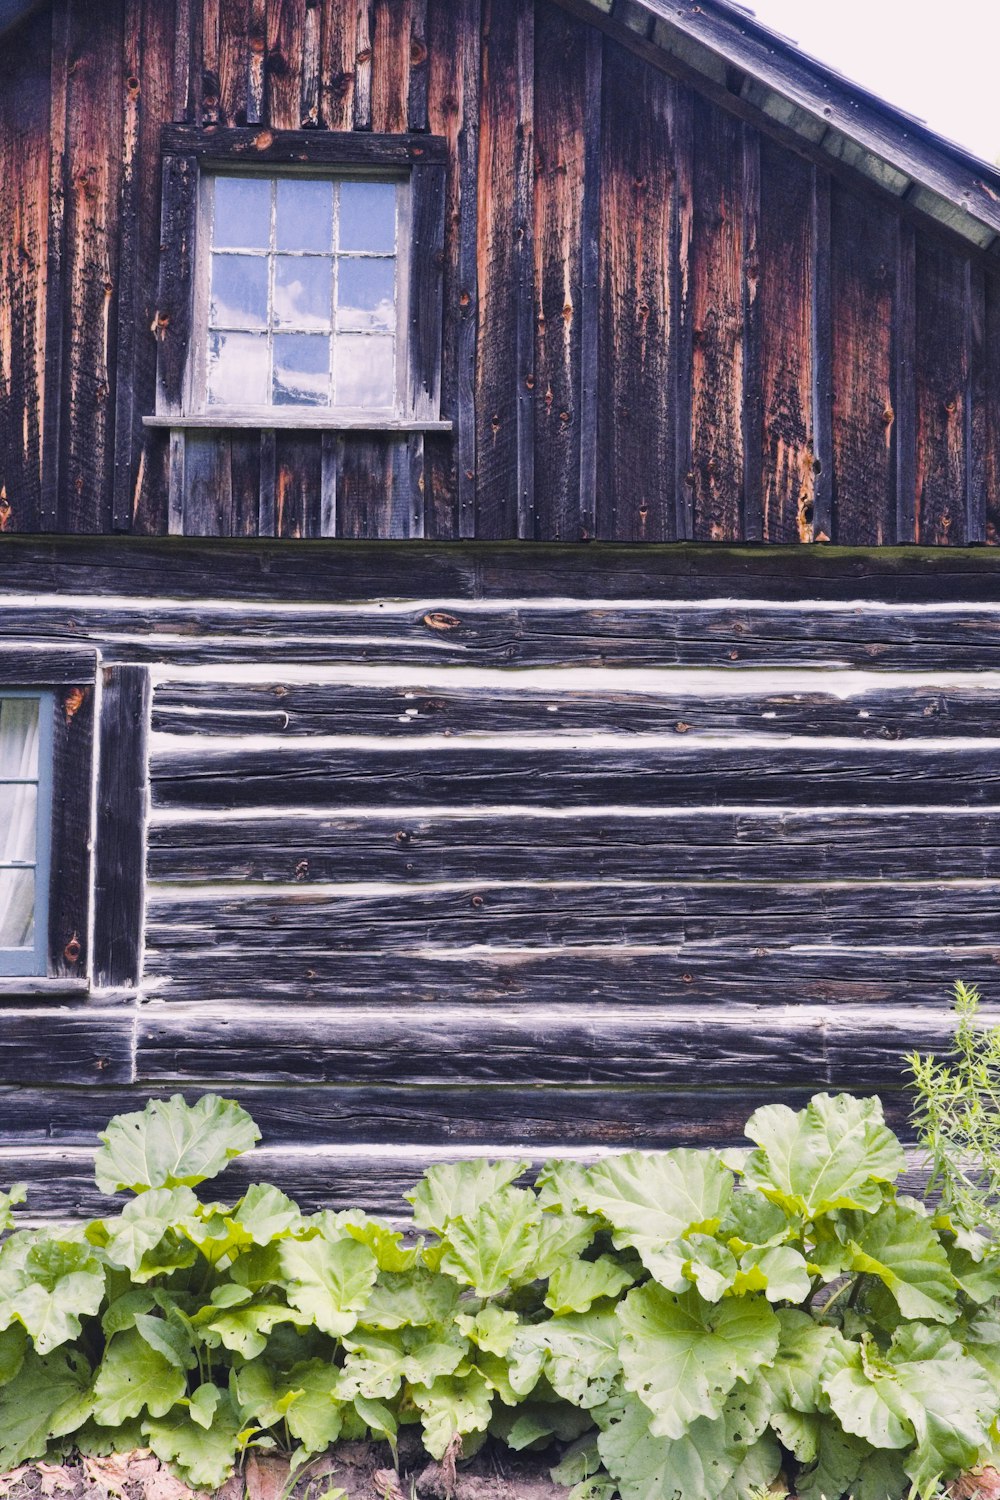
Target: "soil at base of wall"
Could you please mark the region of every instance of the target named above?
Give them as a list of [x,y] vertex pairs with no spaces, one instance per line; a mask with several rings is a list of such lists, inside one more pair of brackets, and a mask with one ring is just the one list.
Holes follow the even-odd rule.
[[[250,1454],[244,1469],[215,1494],[214,1500],[565,1500],[567,1490],[549,1480],[548,1469],[551,1458],[517,1454],[489,1445],[468,1461],[436,1463],[414,1445],[402,1443],[398,1472],[387,1444],[352,1442],[339,1444],[330,1453],[304,1466],[292,1483],[287,1459],[274,1455]],[[201,1500],[201,1494],[185,1485],[145,1449],[108,1457],[69,1457],[63,1464],[32,1463],[0,1476],[0,1500]]]

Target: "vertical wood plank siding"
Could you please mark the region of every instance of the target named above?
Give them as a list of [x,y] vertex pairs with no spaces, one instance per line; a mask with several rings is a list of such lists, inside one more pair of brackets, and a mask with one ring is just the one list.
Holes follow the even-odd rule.
[[[160,163],[160,129],[172,120],[214,127],[437,134],[449,142],[443,209],[435,202],[444,248],[421,260],[441,287],[441,311],[420,290],[418,316],[441,326],[441,412],[454,426],[408,443],[359,433],[328,440],[277,443],[276,534],[640,542],[683,540],[953,545],[996,542],[1000,464],[994,262],[833,161],[820,165],[776,126],[682,80],[684,67],[654,49],[646,13],[620,6],[595,26],[572,0],[54,0],[4,39],[0,109],[0,532],[167,532],[171,523],[207,536],[267,534],[273,502],[255,435],[193,440],[186,466],[170,465],[170,436],[142,425],[154,407],[157,346],[166,352],[166,407],[178,408],[187,340],[188,261],[165,267],[157,290],[161,217],[190,214],[183,158]],[[170,473],[187,488],[170,500]]]

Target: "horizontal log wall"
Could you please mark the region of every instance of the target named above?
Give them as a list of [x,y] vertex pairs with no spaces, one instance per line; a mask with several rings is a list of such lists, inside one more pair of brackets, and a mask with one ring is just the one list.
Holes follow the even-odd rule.
[[[958,545],[996,541],[1000,515],[1000,281],[996,252],[982,253],[748,104],[746,75],[732,68],[724,85],[693,82],[671,52],[653,45],[652,17],[625,3],[596,10],[573,0],[259,0],[55,0],[4,39],[0,71],[0,261],[0,532],[185,532],[215,536],[662,541]],[[444,209],[442,409],[451,433],[189,432],[171,470],[169,433],[143,428],[155,404],[156,333],[186,321],[158,298],[161,127],[172,122],[212,130],[259,127],[262,143],[275,131],[434,134],[449,147]],[[187,299],[172,259],[164,287]]]
[[[401,1188],[427,1161],[479,1151],[573,1152],[738,1141],[746,1114],[767,1099],[801,1103],[815,1087],[883,1091],[894,1123],[905,1130],[902,1054],[948,1044],[950,986],[963,977],[1000,1007],[1000,557],[992,553],[599,549],[378,548],[148,543],[7,541],[0,581],[0,654],[24,681],[32,651],[94,646],[103,660],[102,725],[122,716],[125,688],[141,721],[149,672],[149,796],[141,979],[132,987],[125,960],[90,994],[54,995],[6,984],[0,1033],[0,1171],[47,1182],[45,1202],[65,1210],[93,1204],[87,1147],[109,1114],[163,1092],[217,1089],[240,1098],[263,1126],[268,1151],[247,1171],[272,1173],[311,1202],[355,1197],[396,1211]],[[115,783],[124,789],[114,841],[144,783],[117,739]],[[144,721],[130,732],[142,756]]]

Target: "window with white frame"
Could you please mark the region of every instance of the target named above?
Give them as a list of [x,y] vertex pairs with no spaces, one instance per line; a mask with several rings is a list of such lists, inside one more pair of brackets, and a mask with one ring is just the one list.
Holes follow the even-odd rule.
[[48,944],[48,904],[53,755],[52,728],[53,709],[51,693],[3,692],[0,696],[0,975],[28,975],[45,973]]
[[409,183],[403,178],[349,174],[312,175],[214,170],[204,172],[200,181],[198,278],[191,408],[208,413],[260,412],[272,409],[395,413],[403,408],[407,277],[400,272],[405,259]]

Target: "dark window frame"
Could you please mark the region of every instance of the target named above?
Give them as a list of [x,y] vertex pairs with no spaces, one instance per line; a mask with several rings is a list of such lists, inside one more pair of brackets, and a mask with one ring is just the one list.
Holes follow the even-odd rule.
[[51,738],[51,794],[49,799],[47,932],[42,946],[45,970],[0,976],[0,994],[40,990],[88,987],[91,961],[90,898],[92,871],[92,821],[98,655],[96,651],[16,647],[5,651],[0,659],[0,692],[38,694],[51,718],[48,725]]
[[[143,418],[147,426],[165,427],[180,435],[188,427],[365,431],[448,431],[452,424],[441,413],[441,364],[443,333],[443,270],[447,143],[444,138],[421,134],[379,134],[363,132],[277,131],[256,127],[215,129],[170,125],[162,133],[162,196],[160,273],[154,330],[158,343],[156,411]],[[228,416],[224,408],[208,413],[188,410],[198,268],[198,221],[201,176],[204,170],[224,170],[238,166],[262,169],[299,168],[404,173],[409,181],[410,204],[409,265],[402,274],[407,278],[406,375],[400,412],[392,415],[376,411],[347,419],[334,408],[275,410],[266,417]]]

